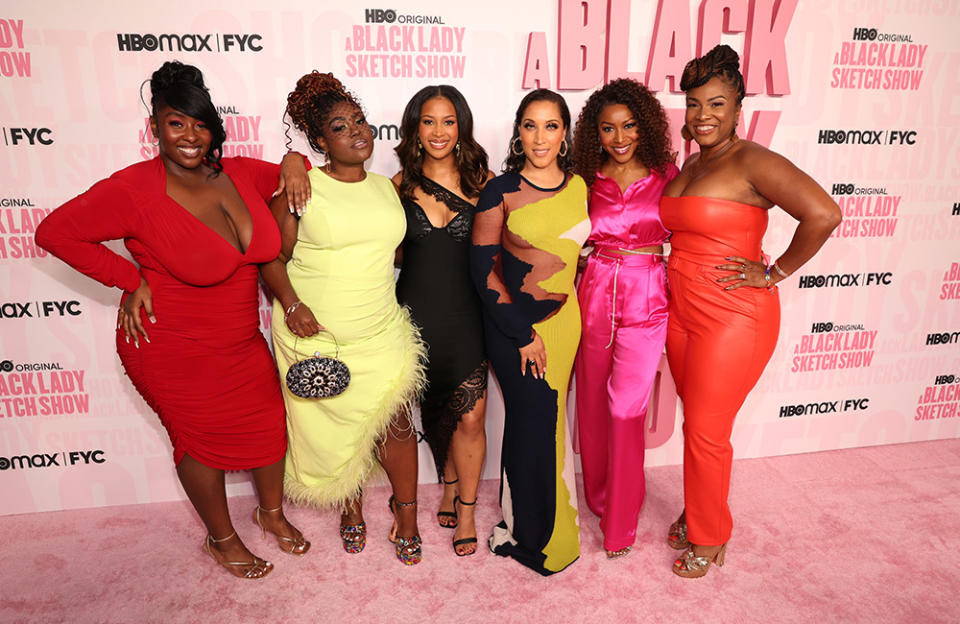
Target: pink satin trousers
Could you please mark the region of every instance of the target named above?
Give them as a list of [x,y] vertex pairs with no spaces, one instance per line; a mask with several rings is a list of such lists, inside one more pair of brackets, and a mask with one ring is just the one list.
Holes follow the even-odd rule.
[[661,257],[652,255],[621,255],[597,250],[590,257],[578,290],[582,321],[582,337],[575,365],[577,415],[582,468],[587,506],[599,517],[606,550],[615,551],[634,544],[639,513],[645,494],[643,467],[645,450],[644,437],[648,402],[665,343],[668,313],[665,269]]

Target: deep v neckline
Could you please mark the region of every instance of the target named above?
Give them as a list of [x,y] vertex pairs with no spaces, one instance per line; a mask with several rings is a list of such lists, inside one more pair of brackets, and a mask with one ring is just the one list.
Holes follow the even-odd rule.
[[[251,234],[250,241],[247,245],[245,251],[235,246],[223,236],[181,204],[167,192],[167,181],[168,177],[166,169],[161,159],[159,164],[161,169],[161,183],[165,197],[182,211],[208,231],[236,253],[243,257],[247,256],[249,251],[253,244],[254,237],[256,232],[253,221],[253,215],[248,206],[245,198],[233,179],[225,169],[219,172],[224,175],[233,187],[241,201],[250,218],[251,224]],[[237,229],[237,240],[239,245],[243,245],[240,237],[239,226]],[[228,212],[227,216],[233,221]]]
[[[421,188],[425,195],[432,197],[452,211],[456,213],[447,223],[442,226],[438,226],[431,221],[429,215],[420,203],[415,198],[413,202],[421,212],[432,230],[447,230],[454,221],[463,215],[476,207],[467,200],[435,181],[422,174],[422,179]],[[448,198],[454,203],[458,203],[462,204],[459,210],[448,202]],[[428,191],[428,186],[435,187]]]

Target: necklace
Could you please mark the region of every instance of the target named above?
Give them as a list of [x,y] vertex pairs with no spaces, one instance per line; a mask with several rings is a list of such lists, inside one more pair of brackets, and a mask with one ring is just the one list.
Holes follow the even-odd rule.
[[702,154],[700,160],[700,164],[705,165],[716,160],[732,147],[738,140],[736,134],[733,134],[726,144],[714,153],[709,155],[709,158],[705,158]]

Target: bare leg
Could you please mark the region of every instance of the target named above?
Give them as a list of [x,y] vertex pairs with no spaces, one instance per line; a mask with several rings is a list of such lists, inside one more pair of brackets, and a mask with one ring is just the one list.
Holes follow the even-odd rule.
[[[445,512],[456,513],[454,506],[454,499],[458,493],[458,475],[452,453],[448,453],[443,473],[441,477],[444,483],[442,498],[437,512]],[[438,523],[442,526],[448,528],[453,528],[457,525],[456,516],[438,515]],[[451,449],[453,444],[451,440]]]
[[[417,495],[418,461],[417,440],[406,415],[398,415],[391,424],[387,434],[381,444],[379,450],[379,458],[391,484],[395,501],[405,503],[416,501]],[[419,534],[417,522],[417,505],[401,506],[394,505],[396,533],[399,537],[409,538]]]
[[[485,395],[476,401],[473,411],[464,414],[452,439],[450,455],[453,459],[459,479],[459,497],[463,502],[472,503],[477,501],[477,491],[486,450],[486,440],[484,424],[485,406],[486,399]],[[453,540],[477,536],[474,517],[475,505],[458,505],[456,509],[458,516],[458,524]],[[456,546],[458,554],[465,555],[474,552],[477,547],[475,543]]]
[[344,548],[349,553],[356,554],[360,552],[364,549],[366,542],[366,528],[364,522],[362,510],[362,494],[355,499],[346,502],[341,512],[340,527],[340,533]]
[[226,500],[224,471],[206,466],[186,454],[177,467],[178,477],[187,495],[207,529],[208,533],[213,539],[207,542],[209,548],[220,556],[219,561],[251,561],[251,566],[232,566],[227,569],[237,576],[244,576],[255,564],[255,556],[249,551],[236,534],[230,518]]
[[257,488],[259,500],[259,508],[254,510],[254,519],[264,530],[274,534],[279,538],[287,538],[278,541],[282,550],[296,554],[304,554],[309,548],[309,542],[302,541],[302,533],[287,521],[282,508],[283,492],[284,458],[273,464],[251,470]]

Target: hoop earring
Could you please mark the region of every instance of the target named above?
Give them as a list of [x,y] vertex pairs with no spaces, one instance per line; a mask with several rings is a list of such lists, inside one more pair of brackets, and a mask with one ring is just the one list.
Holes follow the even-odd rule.
[[[519,156],[524,155],[524,151],[520,137],[516,137],[511,143],[511,151],[513,155]],[[517,149],[518,143],[519,141],[519,152]]]
[[567,155],[568,151],[568,145],[565,139],[561,142],[561,147],[558,153],[559,157],[564,157]]

